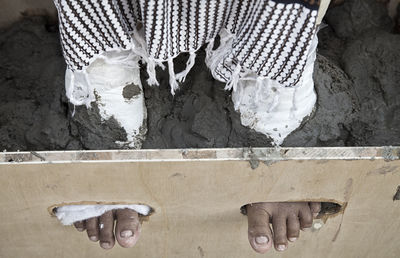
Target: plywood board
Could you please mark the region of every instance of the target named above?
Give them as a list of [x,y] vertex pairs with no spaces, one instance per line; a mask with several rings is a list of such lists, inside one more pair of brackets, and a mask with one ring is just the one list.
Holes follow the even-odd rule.
[[[289,250],[283,253],[270,252],[263,257],[400,257],[400,201],[392,200],[400,182],[400,171],[399,148],[321,148],[170,150],[50,152],[0,153],[0,204],[2,208],[0,215],[0,257],[259,257],[248,245],[246,217],[240,214],[239,208],[246,203],[268,201],[334,200],[347,206],[344,212],[328,219],[321,230],[301,233],[300,240],[290,246]],[[153,207],[156,211],[143,225],[142,236],[136,247],[127,250],[117,246],[110,251],[104,251],[95,243],[89,242],[85,234],[77,232],[73,227],[65,227],[49,214],[48,208],[55,204],[77,202],[83,201],[145,203]]]

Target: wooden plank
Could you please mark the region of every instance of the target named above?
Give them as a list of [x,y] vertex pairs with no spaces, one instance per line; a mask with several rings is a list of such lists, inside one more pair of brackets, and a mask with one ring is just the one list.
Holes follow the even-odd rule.
[[[0,257],[229,257],[257,257],[247,242],[247,218],[239,213],[239,208],[246,203],[266,201],[332,200],[347,205],[344,212],[328,219],[322,229],[302,233],[299,241],[290,245],[289,250],[278,256],[287,257],[399,257],[400,201],[392,201],[400,181],[400,148],[396,147],[380,148],[327,148],[168,150],[113,151],[0,153],[0,179],[3,185],[0,191],[0,202],[2,209],[0,216]],[[129,249],[117,247],[107,252],[87,240],[85,234],[79,233],[71,227],[61,226],[57,220],[49,215],[48,208],[55,204],[77,202],[82,201],[145,203],[153,207],[156,211],[143,225],[142,236],[136,247]],[[274,250],[265,257],[278,255]]]

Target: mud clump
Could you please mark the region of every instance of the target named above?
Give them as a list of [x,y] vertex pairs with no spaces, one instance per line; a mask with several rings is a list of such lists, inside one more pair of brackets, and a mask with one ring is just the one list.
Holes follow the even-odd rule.
[[[269,138],[245,127],[240,124],[240,118],[238,113],[234,111],[229,92],[224,90],[224,84],[213,79],[204,62],[205,53],[202,49],[197,56],[196,63],[184,82],[174,96],[171,95],[168,83],[168,72],[161,70],[157,71],[160,87],[151,87],[146,84],[146,74],[142,73],[142,81],[144,88],[146,103],[148,110],[148,132],[147,139],[142,146],[145,148],[203,148],[212,147],[271,146]],[[176,70],[184,69],[184,65],[187,59],[187,55],[183,54],[176,59]]]
[[314,77],[315,88],[318,96],[316,110],[309,120],[303,124],[303,126],[291,133],[284,141],[284,146],[302,146],[306,147],[321,146],[344,146],[348,145],[348,140],[349,134],[347,130],[356,118],[359,105],[358,99],[355,95],[353,84],[348,75],[332,62],[322,56],[318,56],[315,66]]
[[334,30],[338,37],[348,39],[355,39],[360,35],[372,29],[383,30],[388,32],[393,29],[394,23],[388,15],[388,11],[384,3],[374,0],[346,0],[343,4],[328,11],[324,19]]
[[10,28],[0,33],[0,148],[8,150],[37,150],[78,149],[82,147],[77,138],[71,134],[71,124],[68,118],[69,109],[64,92],[64,78],[65,64],[59,44],[58,33],[46,31],[45,19],[38,18],[33,20],[24,20],[15,24]]
[[400,63],[400,35],[391,34],[385,31],[380,31],[372,30],[348,44],[343,54],[342,59],[343,69],[349,76],[354,83],[355,94],[359,100],[360,104],[357,118],[350,127],[354,145],[400,145],[400,75],[399,71]]
[[141,90],[139,86],[134,84],[128,84],[130,85],[126,85],[123,89],[123,97],[127,100],[129,100],[133,98],[141,93]]
[[[311,118],[285,140],[283,146],[339,146],[400,145],[400,75],[398,71],[400,64],[400,36],[390,32],[393,24],[383,9],[375,5],[374,1],[348,0],[344,4],[329,11],[326,19],[328,26],[320,31],[319,53],[315,66],[314,78],[318,99],[316,108]],[[115,141],[126,142],[126,133],[114,118],[103,121],[95,104],[90,109],[69,104],[65,96],[64,83],[65,65],[57,32],[46,29],[46,19],[35,18],[23,20],[0,32],[0,149],[9,151],[26,150],[114,149],[119,147]],[[234,109],[229,92],[224,90],[224,84],[213,79],[204,62],[205,51],[199,50],[195,65],[174,97],[170,93],[168,71],[157,70],[160,87],[151,87],[146,84],[147,75],[142,68],[141,75],[148,112],[148,132],[142,148],[271,147],[270,138],[240,125],[240,116]],[[140,93],[140,89],[129,84],[123,92],[127,102]],[[175,61],[175,72],[184,70],[188,55],[183,53]]]

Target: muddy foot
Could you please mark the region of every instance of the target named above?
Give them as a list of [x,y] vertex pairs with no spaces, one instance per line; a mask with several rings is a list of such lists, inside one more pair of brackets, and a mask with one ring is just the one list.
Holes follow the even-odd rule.
[[[255,251],[261,253],[267,252],[273,245],[277,251],[285,251],[288,247],[288,241],[293,242],[299,238],[300,230],[306,230],[312,226],[313,219],[317,216],[321,209],[321,203],[315,202],[308,203],[306,202],[283,202],[279,203],[257,203],[246,205],[248,220],[248,237],[250,244]],[[273,225],[271,230],[270,223]]]
[[[89,239],[94,242],[100,241],[100,246],[105,249],[111,249],[115,244],[115,238],[120,246],[127,248],[132,247],[135,245],[139,238],[141,230],[141,225],[139,219],[138,213],[130,209],[119,209],[117,210],[109,211],[98,217],[92,218],[79,222],[74,223],[74,225],[78,231],[82,232],[86,230]],[[116,220],[115,233],[114,230],[114,220]]]

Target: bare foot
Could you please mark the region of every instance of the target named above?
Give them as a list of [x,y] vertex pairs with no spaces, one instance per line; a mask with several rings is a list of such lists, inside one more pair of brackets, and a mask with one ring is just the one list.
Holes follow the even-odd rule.
[[[130,209],[119,209],[117,210],[109,211],[98,217],[92,218],[79,222],[74,223],[74,225],[78,231],[82,232],[86,230],[89,239],[94,242],[100,241],[100,246],[105,249],[111,249],[115,244],[115,237],[120,246],[127,248],[134,246],[138,240],[141,230],[141,222],[140,224],[138,213]],[[114,232],[114,220],[116,220],[115,235]]]
[[[250,244],[255,251],[261,253],[267,252],[273,245],[277,251],[285,251],[288,247],[288,241],[293,242],[297,240],[300,234],[300,229],[305,230],[311,227],[313,219],[317,216],[321,209],[321,203],[317,202],[281,202],[277,203],[257,203],[246,205],[248,220],[248,237]],[[273,230],[269,227],[271,222]]]

